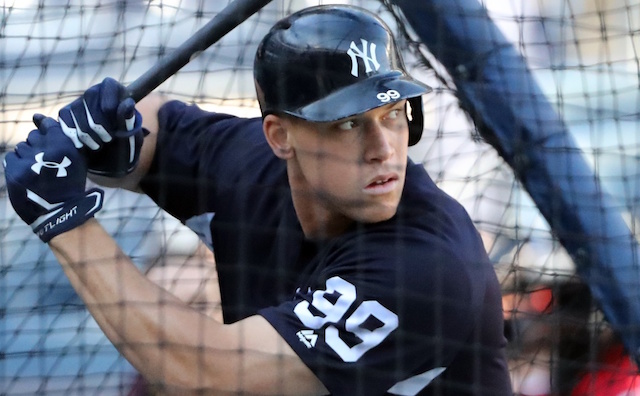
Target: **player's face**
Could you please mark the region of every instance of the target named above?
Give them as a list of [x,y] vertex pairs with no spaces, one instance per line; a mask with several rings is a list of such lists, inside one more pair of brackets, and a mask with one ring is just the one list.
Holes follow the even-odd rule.
[[311,202],[332,214],[367,223],[387,220],[395,215],[404,185],[407,161],[408,133],[405,100],[374,109],[362,114],[334,122],[322,123],[313,123],[302,121],[295,121],[293,130],[289,135],[291,147],[295,152],[295,160],[300,174],[313,195]]

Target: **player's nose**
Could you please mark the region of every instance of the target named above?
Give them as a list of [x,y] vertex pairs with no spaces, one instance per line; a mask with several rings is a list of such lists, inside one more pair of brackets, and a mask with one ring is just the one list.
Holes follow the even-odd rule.
[[393,143],[393,134],[377,120],[369,120],[365,125],[364,150],[364,154],[365,160],[369,162],[374,161],[385,161],[392,157],[395,151]]

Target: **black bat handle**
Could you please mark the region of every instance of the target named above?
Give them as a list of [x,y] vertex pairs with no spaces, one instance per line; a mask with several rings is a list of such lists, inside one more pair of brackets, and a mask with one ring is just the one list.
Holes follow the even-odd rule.
[[218,41],[237,26],[268,4],[272,0],[236,0],[232,2],[181,45],[171,53],[164,56],[146,72],[130,84],[127,88],[127,95],[137,102],[146,96],[166,80],[178,71],[197,55]]

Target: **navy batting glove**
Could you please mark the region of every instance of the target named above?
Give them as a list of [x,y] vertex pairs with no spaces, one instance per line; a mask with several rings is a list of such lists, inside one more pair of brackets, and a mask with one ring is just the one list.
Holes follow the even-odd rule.
[[101,209],[103,200],[103,191],[98,189],[85,190],[87,167],[85,159],[64,134],[58,122],[51,118],[36,114],[33,119],[38,129],[30,132],[26,141],[18,144],[13,152],[6,154],[4,164],[7,190],[11,202],[17,214],[29,225],[42,241],[47,242],[55,236],[79,226]]
[[81,150],[87,159],[88,171],[94,174],[110,177],[121,177],[131,172],[137,165],[144,135],[142,127],[142,117],[136,109],[134,100],[126,95],[126,88],[114,79],[106,78],[100,83],[88,89],[82,96],[60,110],[58,119],[63,131],[73,142],[76,148]]

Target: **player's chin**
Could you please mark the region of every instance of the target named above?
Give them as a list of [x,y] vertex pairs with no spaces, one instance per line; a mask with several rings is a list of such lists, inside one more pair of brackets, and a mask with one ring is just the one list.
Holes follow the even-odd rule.
[[392,218],[397,212],[398,206],[398,202],[394,200],[389,202],[379,202],[372,204],[364,205],[358,213],[357,220],[362,223],[376,223],[386,221]]

